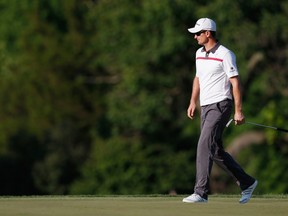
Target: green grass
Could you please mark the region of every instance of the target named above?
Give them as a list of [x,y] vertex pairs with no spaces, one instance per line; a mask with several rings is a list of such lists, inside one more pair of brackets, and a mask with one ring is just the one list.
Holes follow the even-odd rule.
[[75,216],[149,216],[191,216],[196,215],[207,216],[211,215],[216,216],[236,216],[240,215],[247,216],[278,216],[287,215],[288,209],[288,196],[278,196],[270,195],[254,197],[249,203],[242,205],[238,203],[239,196],[220,196],[214,195],[209,197],[209,202],[206,204],[192,204],[182,203],[183,196],[105,196],[101,197],[73,196],[63,196],[23,197],[4,197],[0,198],[0,215],[3,216]]

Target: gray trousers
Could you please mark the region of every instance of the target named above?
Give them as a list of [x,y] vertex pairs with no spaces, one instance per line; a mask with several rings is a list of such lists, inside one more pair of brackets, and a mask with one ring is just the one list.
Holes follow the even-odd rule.
[[194,192],[206,199],[208,198],[209,186],[209,179],[213,163],[214,162],[218,165],[237,181],[238,185],[240,186],[241,190],[244,190],[254,183],[255,179],[248,175],[244,171],[237,162],[233,159],[229,153],[225,152],[222,141],[222,135],[226,125],[231,115],[232,111],[233,104],[232,100],[227,99],[221,102],[201,107],[201,133],[199,139],[197,148],[196,171],[196,181],[195,185]]

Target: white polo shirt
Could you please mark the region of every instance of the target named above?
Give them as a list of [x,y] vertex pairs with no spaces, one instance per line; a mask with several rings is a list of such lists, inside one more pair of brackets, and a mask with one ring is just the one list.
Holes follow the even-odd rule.
[[196,75],[199,79],[200,87],[200,105],[203,106],[215,103],[222,101],[226,99],[232,99],[231,90],[231,84],[229,78],[234,76],[238,76],[238,72],[236,64],[236,58],[233,52],[229,50],[225,47],[218,43],[208,52],[206,52],[204,47],[199,48],[196,53]]

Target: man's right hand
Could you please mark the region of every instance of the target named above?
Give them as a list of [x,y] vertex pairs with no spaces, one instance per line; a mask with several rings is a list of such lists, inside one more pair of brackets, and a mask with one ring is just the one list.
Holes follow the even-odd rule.
[[245,123],[245,117],[243,113],[241,112],[235,112],[234,117],[235,125],[240,125]]

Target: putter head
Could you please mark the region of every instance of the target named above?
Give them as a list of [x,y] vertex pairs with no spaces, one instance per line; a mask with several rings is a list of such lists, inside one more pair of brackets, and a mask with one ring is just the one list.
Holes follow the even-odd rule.
[[232,118],[230,121],[229,119],[229,121],[226,125],[226,127],[230,127],[229,126],[233,120]]

